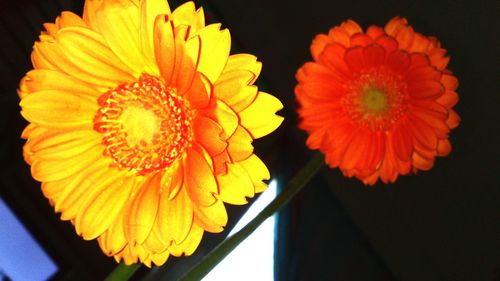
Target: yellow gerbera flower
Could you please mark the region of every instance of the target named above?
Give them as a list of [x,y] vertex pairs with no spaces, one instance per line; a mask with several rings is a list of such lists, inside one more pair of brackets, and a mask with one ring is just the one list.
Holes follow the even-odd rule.
[[70,220],[75,226],[77,233],[87,240],[97,238],[104,253],[128,264],[140,261],[149,266],[163,264],[170,254],[176,256],[193,254],[205,232],[221,232],[228,221],[224,203],[245,204],[247,198],[267,188],[263,180],[270,178],[267,168],[253,152],[252,141],[274,131],[284,119],[274,114],[283,107],[280,101],[253,85],[261,70],[261,65],[254,56],[246,54],[229,55],[231,41],[229,31],[220,29],[220,24],[205,25],[203,11],[189,1],[172,12],[165,0],[86,0],[83,18],[69,12],[63,12],[56,22],[43,25],[46,29],[35,44],[32,55],[33,68],[20,82],[21,113],[30,123],[21,136],[27,140],[24,150],[25,159],[30,164],[33,177],[42,183],[42,191],[64,220]]

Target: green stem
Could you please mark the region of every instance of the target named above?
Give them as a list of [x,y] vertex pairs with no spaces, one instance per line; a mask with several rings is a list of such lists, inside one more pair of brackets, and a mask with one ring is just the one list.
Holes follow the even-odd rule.
[[189,281],[200,280],[207,274],[244,240],[260,226],[263,222],[291,200],[321,168],[324,163],[323,156],[320,154],[316,154],[309,162],[290,182],[286,188],[261,212],[249,223],[239,231],[226,239],[210,253],[206,256],[191,270],[180,279],[184,281]]
[[141,264],[139,263],[133,264],[129,266],[126,265],[122,262],[109,274],[105,280],[106,281],[123,281],[127,280],[140,268]]

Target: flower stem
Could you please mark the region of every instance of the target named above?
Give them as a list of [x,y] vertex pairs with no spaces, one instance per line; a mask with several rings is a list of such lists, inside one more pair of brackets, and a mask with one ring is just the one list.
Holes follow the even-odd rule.
[[324,164],[323,155],[318,153],[308,162],[290,182],[286,188],[261,212],[249,223],[239,231],[233,235],[227,238],[205,257],[191,270],[180,279],[184,281],[189,281],[200,280],[207,274],[221,261],[243,241],[261,225],[264,221],[289,202],[306,184],[320,169]]
[[141,264],[139,263],[133,264],[129,266],[126,265],[122,262],[109,274],[105,280],[106,281],[120,281],[129,280],[130,277],[140,268]]

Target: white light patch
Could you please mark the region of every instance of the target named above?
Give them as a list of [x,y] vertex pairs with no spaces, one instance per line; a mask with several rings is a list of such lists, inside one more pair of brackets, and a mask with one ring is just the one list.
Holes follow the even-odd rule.
[[[207,275],[201,280],[206,281],[253,281],[257,280],[262,281],[270,281],[274,280],[274,251],[275,229],[275,214],[265,221],[246,239],[237,247]],[[276,180],[272,180],[269,185],[268,189],[252,204],[248,210],[238,222],[229,235],[230,236],[240,230],[261,212],[277,195],[277,184]]]

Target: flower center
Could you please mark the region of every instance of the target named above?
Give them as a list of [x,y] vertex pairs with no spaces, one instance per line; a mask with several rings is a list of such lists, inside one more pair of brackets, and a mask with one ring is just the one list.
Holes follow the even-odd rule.
[[143,74],[137,82],[121,85],[116,88],[105,93],[98,99],[99,108],[94,118],[94,130],[104,135],[102,143],[106,146],[105,155],[110,156],[118,167],[136,171],[142,175],[169,167],[182,156],[185,150],[190,144],[192,139],[191,126],[191,113],[186,102],[183,98],[177,95],[175,89],[166,87],[159,78],[145,74]]
[[391,128],[393,124],[397,122],[407,109],[408,97],[407,85],[397,75],[382,68],[362,72],[347,85],[347,92],[342,101],[347,114],[352,120],[362,126],[367,127],[373,130],[386,130]]

